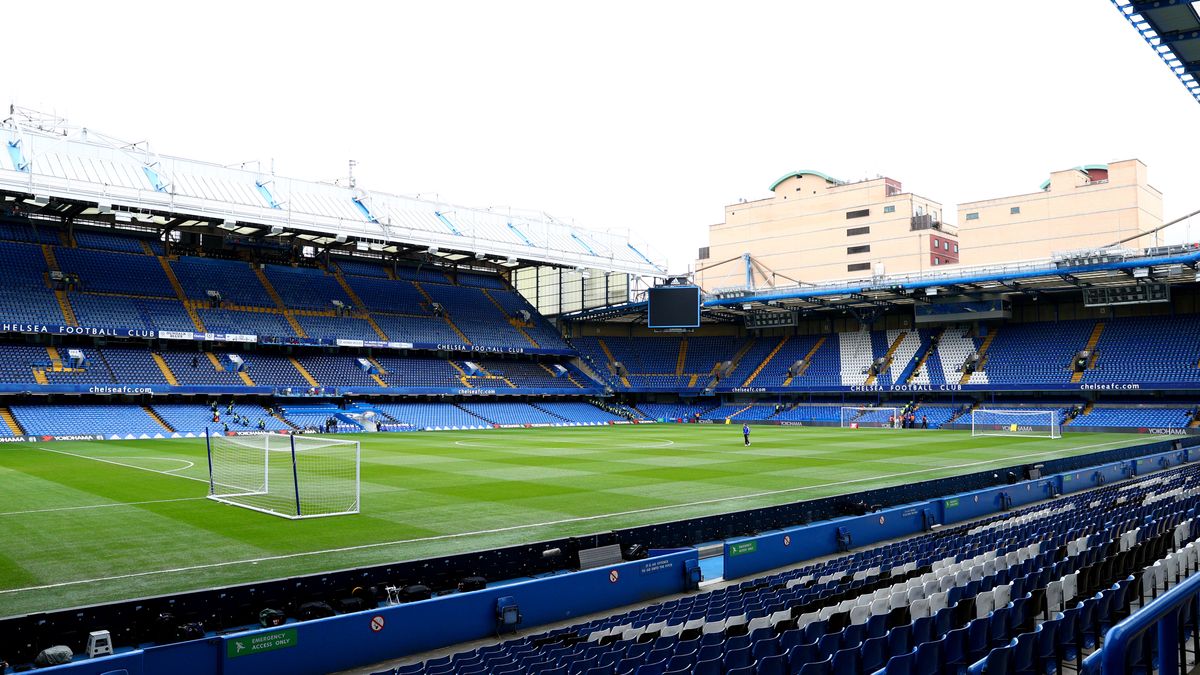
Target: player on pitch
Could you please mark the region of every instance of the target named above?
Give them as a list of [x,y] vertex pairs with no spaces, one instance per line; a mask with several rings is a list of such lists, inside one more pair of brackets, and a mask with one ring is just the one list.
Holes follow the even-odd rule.
[[743,424],[742,432],[744,439],[744,446],[751,446],[750,439],[750,429],[748,424]]

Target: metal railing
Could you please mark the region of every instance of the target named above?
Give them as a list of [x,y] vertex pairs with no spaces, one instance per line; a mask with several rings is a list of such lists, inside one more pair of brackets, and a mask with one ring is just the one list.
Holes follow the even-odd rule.
[[[1185,648],[1185,632],[1181,631],[1180,614],[1188,603],[1194,604],[1190,620],[1194,622],[1197,616],[1196,605],[1200,600],[1200,574],[1195,574],[1114,626],[1105,635],[1103,645],[1084,660],[1081,675],[1123,675],[1130,670],[1127,666],[1131,646],[1139,645],[1142,635],[1153,629],[1157,629],[1156,637],[1158,657],[1157,671],[1162,675],[1174,675],[1187,672]],[[1192,625],[1190,633],[1195,636],[1197,627]]]

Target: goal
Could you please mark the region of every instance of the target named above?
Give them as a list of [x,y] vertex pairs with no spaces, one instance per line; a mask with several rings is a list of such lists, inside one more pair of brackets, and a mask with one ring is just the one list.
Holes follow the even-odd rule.
[[972,411],[971,420],[972,436],[1019,436],[1053,438],[1061,438],[1059,412],[1054,410],[1011,410],[977,409]]
[[252,436],[227,436],[206,433],[209,474],[209,499],[290,519],[310,518],[358,513],[360,506],[360,447],[357,441],[298,435],[267,434]]
[[[840,408],[841,418],[840,427],[845,428],[895,428],[894,421],[898,415],[898,409],[894,407],[852,406],[844,406]],[[893,420],[893,424],[889,426],[889,420]]]

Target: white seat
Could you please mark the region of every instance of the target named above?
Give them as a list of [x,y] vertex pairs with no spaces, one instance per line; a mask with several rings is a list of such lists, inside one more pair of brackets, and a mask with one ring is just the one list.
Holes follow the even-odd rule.
[[1008,568],[1016,565],[1021,562],[1018,555],[1016,551],[1009,551],[1005,556],[1005,560]]
[[769,623],[773,626],[791,620],[792,616],[790,610],[781,610],[773,613],[768,617]]
[[874,615],[886,614],[890,611],[889,600],[885,598],[881,599],[877,598],[871,603],[870,608],[871,614]]
[[725,630],[729,630],[731,628],[746,625],[750,622],[747,614],[743,614],[725,618]]
[[851,609],[849,615],[850,624],[855,625],[866,624],[872,614],[871,607],[868,605],[864,606],[860,605]]
[[945,592],[939,592],[933,594],[928,597],[929,603],[929,608],[931,615],[935,614],[948,606],[948,594]]
[[683,624],[669,624],[660,631],[660,637],[673,637],[679,635],[683,630]]
[[996,564],[994,559],[984,560],[983,567],[983,572],[984,576],[990,577],[995,575],[997,571]]
[[686,621],[683,625],[683,630],[688,631],[701,629],[706,624],[706,620],[702,617],[697,618]]
[[987,616],[994,610],[996,605],[992,591],[980,592],[975,598],[976,618],[982,618]]
[[973,566],[969,571],[971,581],[979,581],[983,579],[984,575],[983,564]]
[[1001,607],[1008,605],[1011,601],[1011,584],[1003,584],[992,589],[992,593],[994,598],[994,606]]
[[869,606],[873,600],[873,596],[868,594],[859,596],[855,601],[855,606]]
[[1078,592],[1077,577],[1075,573],[1071,573],[1062,577],[1063,600],[1064,606],[1077,597]]
[[851,599],[843,601],[837,605],[837,613],[842,613],[849,612],[857,604],[855,599]]
[[809,612],[801,615],[797,620],[797,628],[803,628],[810,624],[820,620],[820,612]]
[[875,591],[873,595],[873,599],[890,598],[891,592],[890,588],[882,588]]
[[914,621],[920,618],[931,616],[930,605],[928,600],[922,598],[914,600],[909,606],[910,616]]
[[1063,585],[1061,580],[1051,581],[1047,586],[1046,595],[1047,611],[1052,613],[1063,611],[1064,607],[1063,596]]
[[701,628],[701,633],[705,635],[724,632],[725,628],[725,620],[718,621],[706,622]]
[[609,631],[606,629],[604,630],[594,631],[589,634],[586,640],[588,642],[598,642],[602,639],[608,635]]
[[645,631],[644,627],[640,627],[638,628],[630,628],[622,631],[620,639],[623,640],[635,640],[641,636]]
[[971,581],[971,575],[969,570],[960,570],[955,576],[954,585],[960,587],[964,587]]
[[890,607],[893,609],[901,607],[906,607],[908,604],[907,596],[906,592],[896,592],[891,595],[890,602]]
[[1159,592],[1164,592],[1167,588],[1167,572],[1166,568],[1160,560],[1154,563],[1151,569],[1153,570],[1155,579],[1155,585]]
[[912,602],[916,600],[925,598],[924,588],[921,586],[916,586],[908,589],[906,596],[907,604],[911,605]]
[[935,579],[936,580],[929,581],[924,584],[923,589],[924,596],[927,597],[941,590],[939,582]]
[[819,619],[823,621],[827,620],[834,615],[838,613],[838,606],[834,605],[836,606],[831,606],[821,609],[819,613]]
[[940,591],[944,592],[949,590],[955,586],[955,577],[952,575],[948,575],[941,578],[939,583]]

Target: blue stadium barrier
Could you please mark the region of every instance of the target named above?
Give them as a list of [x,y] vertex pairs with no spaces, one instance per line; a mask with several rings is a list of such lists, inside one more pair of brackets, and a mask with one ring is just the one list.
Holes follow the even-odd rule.
[[1186,639],[1186,632],[1180,630],[1180,615],[1190,603],[1193,614],[1200,594],[1200,575],[1193,575],[1148,604],[1127,618],[1114,625],[1106,634],[1102,646],[1084,660],[1081,675],[1122,675],[1136,671],[1145,672],[1145,668],[1135,669],[1127,666],[1131,645],[1143,635],[1151,630],[1155,630],[1158,659],[1157,672],[1164,673],[1180,673],[1180,641]]

